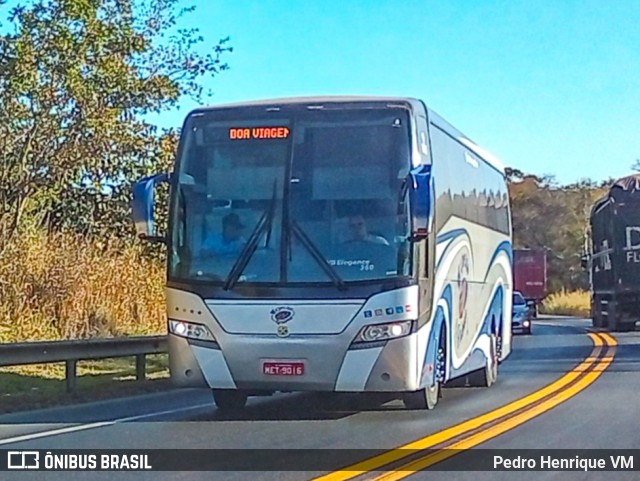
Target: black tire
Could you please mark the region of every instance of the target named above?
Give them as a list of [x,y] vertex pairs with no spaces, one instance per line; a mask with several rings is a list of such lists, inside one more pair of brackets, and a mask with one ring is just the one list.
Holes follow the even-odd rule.
[[213,397],[216,405],[220,410],[229,411],[235,411],[242,410],[246,405],[248,398],[247,394],[241,391],[235,390],[227,390],[213,389]]
[[438,351],[436,355],[435,376],[435,380],[433,385],[414,392],[404,393],[403,398],[403,402],[406,409],[413,410],[433,410],[436,406],[441,396],[442,380],[444,377],[444,368],[446,361],[446,341],[443,328],[440,333],[440,337]]
[[602,312],[600,299],[596,297],[592,300],[592,306],[591,310],[592,314],[592,327],[596,328],[600,328],[604,327],[603,317]]
[[592,327],[595,328],[601,328],[603,327],[602,316],[597,313],[596,312],[592,318]]
[[490,355],[487,359],[487,362],[484,368],[470,373],[467,378],[470,387],[489,387],[493,385],[497,379],[498,375],[498,365],[496,351],[496,338],[495,334],[492,334],[490,344]]
[[609,301],[607,308],[607,327],[609,331],[614,332],[619,331],[619,320],[615,301]]
[[435,385],[429,388],[425,388],[415,392],[405,393],[403,397],[403,402],[406,409],[413,410],[431,410],[435,408],[438,402],[440,395],[440,383],[436,381]]

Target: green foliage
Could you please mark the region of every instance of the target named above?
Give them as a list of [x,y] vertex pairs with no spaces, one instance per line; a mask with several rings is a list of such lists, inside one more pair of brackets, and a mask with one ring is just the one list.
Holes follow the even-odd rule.
[[27,222],[56,230],[63,227],[91,234],[131,234],[129,182],[153,171],[168,171],[172,161],[178,131],[161,131],[143,120],[143,115],[169,110],[185,95],[200,100],[204,94],[199,80],[206,76],[214,76],[228,68],[221,58],[232,49],[222,39],[205,54],[196,49],[204,40],[196,29],[179,28],[180,19],[194,8],[178,8],[179,0],[36,0],[13,8],[8,17],[11,32],[0,36],[0,245]]
[[551,176],[541,177],[525,174],[511,170],[508,172],[513,224],[514,248],[543,248],[547,249],[548,267],[548,283],[550,291],[584,289],[588,288],[588,274],[580,267],[580,257],[583,251],[585,229],[587,228],[590,211],[595,200],[605,194],[606,185],[599,185],[589,180],[583,180],[575,184],[559,186]]

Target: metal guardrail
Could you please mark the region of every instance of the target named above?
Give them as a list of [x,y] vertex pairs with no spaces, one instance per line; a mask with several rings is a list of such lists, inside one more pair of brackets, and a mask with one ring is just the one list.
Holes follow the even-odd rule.
[[65,362],[66,391],[70,392],[74,390],[76,383],[76,367],[78,361],[136,356],[136,380],[142,380],[146,379],[146,356],[152,354],[161,354],[167,352],[167,336],[147,336],[140,337],[59,341],[0,344],[0,367],[61,362]]

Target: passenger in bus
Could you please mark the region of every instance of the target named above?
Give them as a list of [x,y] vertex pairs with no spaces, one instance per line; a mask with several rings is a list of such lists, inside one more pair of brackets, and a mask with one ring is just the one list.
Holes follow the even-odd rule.
[[222,233],[213,235],[207,238],[203,243],[203,250],[205,253],[226,254],[236,254],[240,252],[246,243],[246,240],[242,234],[246,226],[242,224],[239,216],[235,213],[231,213],[222,218]]
[[346,242],[364,242],[369,243],[389,246],[388,242],[384,237],[374,234],[368,232],[366,221],[362,215],[349,216],[348,223],[351,238]]

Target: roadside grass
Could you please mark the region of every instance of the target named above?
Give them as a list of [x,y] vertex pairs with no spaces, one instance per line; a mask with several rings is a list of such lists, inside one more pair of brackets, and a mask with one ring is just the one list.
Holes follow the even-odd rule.
[[[65,340],[166,334],[166,320],[164,290],[164,267],[161,258],[150,256],[142,244],[129,244],[118,238],[100,238],[61,232],[51,234],[34,227],[25,227],[20,234],[0,244],[0,357],[3,343]],[[140,382],[135,381],[135,358],[125,358],[78,362],[76,389],[73,393],[66,393],[64,363],[9,367],[0,369],[0,412],[6,412],[82,402],[157,390],[169,386],[167,354],[147,357],[147,380]]]
[[0,369],[0,413],[4,413],[88,402],[151,392],[167,389],[170,385],[169,379],[168,358],[166,354],[146,356],[146,380],[138,382],[135,378],[135,358],[122,358],[93,361],[78,361],[76,387],[72,393],[66,393],[65,372],[64,363],[9,367]]
[[568,292],[563,290],[549,295],[542,303],[540,310],[541,314],[561,315],[585,317],[590,317],[590,294],[588,291],[580,290]]
[[68,233],[48,233],[32,227],[9,241],[0,248],[0,343],[40,341],[86,338],[166,334],[166,320],[164,290],[165,273],[162,260],[145,255],[144,246],[137,244],[131,245],[118,238],[94,238]]

